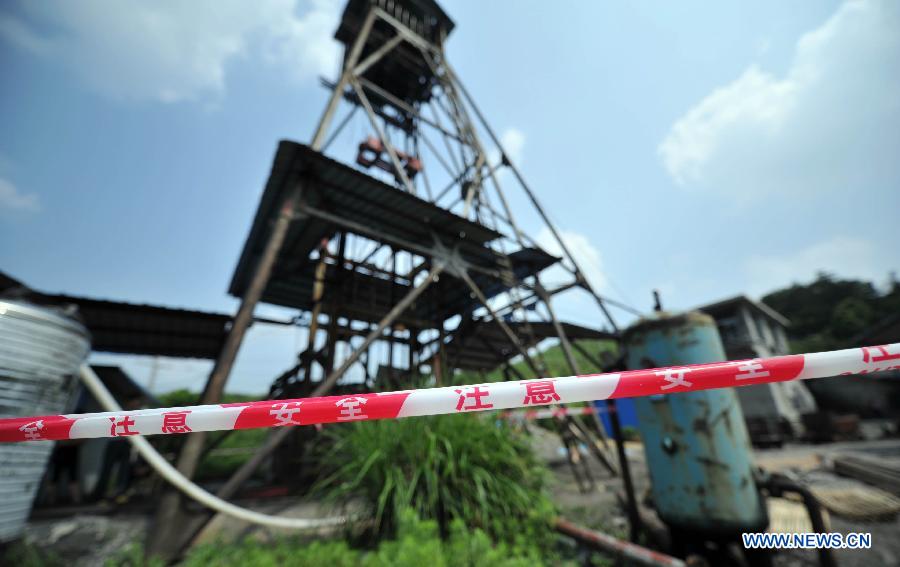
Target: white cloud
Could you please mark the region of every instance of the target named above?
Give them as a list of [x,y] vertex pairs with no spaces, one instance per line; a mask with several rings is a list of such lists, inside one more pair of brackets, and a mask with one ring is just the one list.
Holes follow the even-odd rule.
[[501,134],[500,141],[507,156],[516,166],[520,165],[523,158],[523,154],[526,138],[523,132],[515,128],[508,128]]
[[[574,231],[558,230],[559,235],[578,264],[584,276],[595,290],[599,292],[607,287],[607,279],[604,273],[602,260],[599,250],[592,244],[587,236]],[[564,257],[562,248],[557,240],[548,228],[543,227],[537,235],[536,241],[539,246],[552,255]],[[571,281],[571,276],[560,267],[555,266],[542,273],[546,275],[547,281],[555,281],[559,283],[566,281]]]
[[885,279],[890,270],[898,268],[896,258],[877,247],[873,242],[856,237],[838,236],[789,253],[772,255],[752,255],[744,263],[743,268],[747,277],[748,291],[752,294],[758,296],[794,283],[802,283],[812,281],[818,272],[823,271],[844,277],[867,280],[879,284]]
[[820,192],[833,189],[865,189],[873,185],[894,186],[900,181],[900,162],[895,155],[900,139],[900,36],[900,4],[891,0],[848,0],[820,27],[800,37],[790,67],[782,78],[753,65],[746,69],[736,80],[713,91],[676,121],[657,150],[667,170],[678,184],[718,190],[729,190],[738,195],[791,192]]
[[[523,158],[523,152],[526,141],[526,136],[522,131],[516,128],[507,128],[501,134],[499,138],[500,143],[508,158],[517,166],[521,165]],[[488,151],[488,164],[494,164],[500,162],[500,153],[499,148],[493,148]]]
[[0,21],[0,37],[25,50],[62,61],[95,90],[112,98],[172,102],[219,96],[224,92],[227,67],[235,58],[256,56],[294,79],[302,80],[319,73],[333,73],[338,62],[339,46],[331,37],[338,20],[340,3],[330,0],[311,0],[299,8],[295,0],[263,0],[251,3],[234,0],[161,1],[157,2],[84,0],[80,2],[27,3],[22,6],[26,17],[20,19],[4,16]]
[[7,209],[32,212],[36,212],[40,210],[40,204],[38,196],[33,193],[21,193],[12,183],[7,180],[0,178],[0,209]]

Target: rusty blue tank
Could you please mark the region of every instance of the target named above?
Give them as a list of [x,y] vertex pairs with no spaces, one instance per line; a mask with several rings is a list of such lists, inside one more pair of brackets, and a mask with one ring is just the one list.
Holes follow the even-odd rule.
[[[664,394],[635,399],[639,429],[644,445],[655,505],[660,518],[673,529],[714,536],[726,536],[745,531],[764,531],[768,523],[765,503],[754,481],[751,447],[740,406],[733,389]],[[697,311],[674,315],[661,312],[633,324],[624,334],[629,369],[637,369],[714,362],[727,360],[714,319]]]

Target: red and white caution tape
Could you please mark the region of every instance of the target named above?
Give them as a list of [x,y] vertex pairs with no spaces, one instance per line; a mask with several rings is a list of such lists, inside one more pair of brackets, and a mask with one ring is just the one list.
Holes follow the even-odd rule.
[[338,396],[87,414],[0,419],[0,441],[7,442],[163,434],[317,424],[507,409],[675,393],[850,374],[864,374],[900,368],[900,343],[820,353],[602,374],[517,381],[347,396]]

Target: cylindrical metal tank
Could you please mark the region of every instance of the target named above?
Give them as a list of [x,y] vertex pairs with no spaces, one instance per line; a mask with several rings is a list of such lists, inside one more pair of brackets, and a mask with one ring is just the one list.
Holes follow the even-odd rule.
[[[735,390],[727,389],[691,392],[690,387],[681,382],[677,387],[680,393],[669,393],[635,399],[640,431],[650,474],[655,505],[660,518],[673,529],[711,536],[727,536],[742,531],[764,531],[768,521],[765,504],[753,478],[751,445]],[[674,315],[662,312],[638,322],[624,332],[624,341],[628,352],[627,362],[629,369],[638,369],[715,362],[727,360],[714,319],[697,311]],[[689,382],[689,374],[684,374],[685,382]]]
[[[64,413],[77,383],[77,371],[90,349],[89,334],[82,325],[56,311],[21,302],[0,301],[0,418],[56,414]],[[0,542],[7,542],[21,536],[54,443],[46,442],[9,443],[0,445]],[[40,437],[41,422],[23,425],[36,438]]]

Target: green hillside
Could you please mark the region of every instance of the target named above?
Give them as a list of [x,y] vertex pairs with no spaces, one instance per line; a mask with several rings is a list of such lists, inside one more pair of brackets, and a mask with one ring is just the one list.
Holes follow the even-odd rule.
[[[615,357],[617,350],[615,342],[608,340],[581,340],[573,341],[591,357],[589,359],[576,348],[572,348],[581,374],[599,373],[603,370],[590,359],[601,361]],[[566,360],[562,347],[558,343],[544,349],[536,359],[536,362],[543,362],[547,369],[546,377],[570,376],[572,372]],[[458,384],[469,384],[483,382],[496,382],[505,380],[502,369],[498,368],[484,375],[473,372],[457,372],[454,382]],[[512,365],[524,378],[533,378],[534,376],[527,364],[521,360]]]

